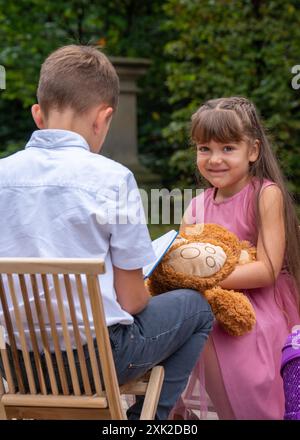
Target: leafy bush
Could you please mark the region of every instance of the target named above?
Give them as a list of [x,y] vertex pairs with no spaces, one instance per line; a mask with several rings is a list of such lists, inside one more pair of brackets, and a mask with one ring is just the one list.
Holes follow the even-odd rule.
[[[196,0],[168,0],[165,4],[165,11],[167,15],[166,27],[171,32],[176,32],[175,38],[166,44],[166,52],[170,60],[167,65],[167,83],[171,96],[170,100],[173,110],[170,123],[164,131],[166,138],[177,147],[170,164],[175,167],[182,178],[182,162],[178,163],[176,158],[185,156],[179,152],[186,151],[187,123],[194,111],[206,100],[223,96],[242,95],[254,101],[260,111],[266,127],[273,139],[274,150],[281,162],[284,173],[289,179],[290,189],[300,194],[299,146],[300,142],[300,90],[294,90],[291,85],[292,76],[291,67],[300,63],[300,9],[299,2],[291,1],[238,0],[234,2],[230,1]],[[190,161],[185,168],[189,173],[193,159],[187,157],[185,161]]]

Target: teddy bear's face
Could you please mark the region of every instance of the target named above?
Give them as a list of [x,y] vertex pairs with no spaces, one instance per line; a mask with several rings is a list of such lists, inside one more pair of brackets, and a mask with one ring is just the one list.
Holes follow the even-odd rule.
[[223,249],[219,246],[208,243],[188,242],[190,243],[183,244],[179,247],[169,253],[167,263],[169,266],[177,272],[183,272],[188,275],[194,275],[202,277],[210,277],[212,276],[221,270],[225,263],[227,258],[226,254]]
[[191,225],[187,234],[183,231],[177,238],[168,252],[152,274],[148,282],[148,287],[150,291],[154,295],[171,290],[185,288],[197,290],[202,292],[207,289],[210,289],[226,278],[234,269],[241,255],[241,243],[237,236],[221,226],[214,224],[205,224],[200,233],[195,226],[195,234],[193,235],[193,229]]

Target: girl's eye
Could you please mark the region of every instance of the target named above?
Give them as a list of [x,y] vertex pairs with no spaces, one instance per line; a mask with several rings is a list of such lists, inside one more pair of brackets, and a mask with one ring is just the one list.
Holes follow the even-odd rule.
[[197,146],[197,150],[200,152],[207,152],[209,150],[208,147],[204,146]]
[[231,146],[225,146],[223,150],[226,152],[229,152],[234,150],[235,149]]

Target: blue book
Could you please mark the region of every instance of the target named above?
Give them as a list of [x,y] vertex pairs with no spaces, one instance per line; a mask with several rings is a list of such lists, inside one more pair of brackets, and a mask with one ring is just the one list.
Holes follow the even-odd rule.
[[153,241],[152,242],[153,249],[156,256],[156,258],[154,262],[144,267],[143,270],[144,279],[148,278],[150,276],[169,249],[174,241],[178,234],[178,232],[174,230],[172,230]]

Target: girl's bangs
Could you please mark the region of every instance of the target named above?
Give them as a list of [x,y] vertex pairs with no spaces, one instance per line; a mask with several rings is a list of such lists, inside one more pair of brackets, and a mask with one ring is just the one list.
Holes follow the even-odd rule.
[[213,140],[220,143],[235,142],[239,142],[243,140],[243,129],[242,124],[235,112],[231,110],[225,110],[217,109],[219,110],[212,109],[214,110],[204,110],[195,114],[192,119],[192,141],[198,143],[207,143]]

